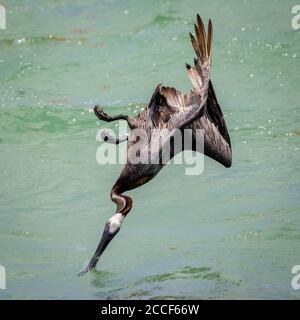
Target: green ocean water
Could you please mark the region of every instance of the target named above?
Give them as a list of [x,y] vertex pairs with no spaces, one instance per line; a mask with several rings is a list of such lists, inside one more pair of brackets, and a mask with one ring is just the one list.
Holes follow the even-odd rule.
[[[0,299],[154,299],[158,298],[231,299],[300,299],[300,292],[291,287],[291,268],[300,263],[300,183],[299,162],[300,140],[300,72],[300,33],[291,27],[293,1],[191,1],[94,1],[32,1],[1,0],[7,11],[7,29],[0,32],[0,264],[6,268],[6,290],[0,290]],[[192,62],[194,55],[187,32],[192,31],[196,13],[200,13],[206,23],[210,17],[214,25],[213,62],[212,78],[229,130],[233,147],[233,167],[226,169],[206,157],[204,173],[199,176],[185,176],[185,165],[169,165],[150,183],[128,193],[134,199],[134,205],[119,233],[102,256],[96,271],[81,278],[76,273],[87,263],[100,239],[105,221],[114,213],[115,207],[108,195],[121,169],[121,165],[98,165],[95,154],[101,142],[95,140],[97,132],[102,127],[114,128],[115,124],[100,123],[90,109],[99,103],[111,114],[126,113],[133,115],[148,102],[157,84],[162,83],[187,92],[191,87],[184,65]]]

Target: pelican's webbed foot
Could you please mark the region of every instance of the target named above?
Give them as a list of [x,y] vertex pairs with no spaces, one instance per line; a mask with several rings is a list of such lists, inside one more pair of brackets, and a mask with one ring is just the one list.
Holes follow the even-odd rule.
[[94,108],[95,115],[101,120],[108,122],[119,120],[128,120],[128,116],[126,115],[122,115],[122,114],[114,116],[110,116],[106,113],[103,110],[99,105],[96,105]]

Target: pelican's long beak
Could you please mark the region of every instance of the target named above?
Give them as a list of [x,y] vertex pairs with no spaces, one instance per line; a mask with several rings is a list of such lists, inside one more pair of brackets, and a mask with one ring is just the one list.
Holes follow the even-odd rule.
[[119,232],[120,228],[118,228],[112,232],[111,230],[110,232],[110,226],[109,222],[106,222],[104,230],[102,237],[94,254],[89,263],[83,270],[78,273],[78,276],[82,276],[84,275],[91,270],[94,269],[100,257],[106,248],[107,246],[117,233]]

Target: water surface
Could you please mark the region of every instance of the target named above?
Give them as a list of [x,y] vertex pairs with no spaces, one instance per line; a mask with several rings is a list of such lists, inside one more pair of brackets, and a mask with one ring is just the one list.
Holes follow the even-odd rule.
[[[294,1],[144,1],[31,1],[1,0],[7,9],[7,30],[0,30],[0,218],[0,264],[7,268],[7,289],[0,291],[2,299],[154,299],[189,298],[200,299],[277,298],[299,299],[300,293],[291,288],[291,267],[300,263],[299,172],[300,127],[299,118],[299,84],[300,34],[291,27],[291,11]],[[156,85],[161,82],[187,92],[191,87],[184,65],[194,58],[188,35],[198,11],[207,20],[212,17],[214,25],[213,64],[212,77],[230,132],[233,148],[233,167],[226,169],[209,159],[205,159],[205,170],[201,176],[185,176],[185,166],[169,165],[149,184],[129,193],[134,200],[134,205],[120,232],[104,254],[96,271],[78,279],[76,274],[91,256],[100,238],[105,221],[113,214],[115,208],[109,197],[109,192],[121,169],[120,165],[101,166],[95,161],[96,151],[100,143],[96,139],[97,130],[105,124],[98,122],[90,108],[98,102],[111,114],[126,113],[133,115],[148,102]]]

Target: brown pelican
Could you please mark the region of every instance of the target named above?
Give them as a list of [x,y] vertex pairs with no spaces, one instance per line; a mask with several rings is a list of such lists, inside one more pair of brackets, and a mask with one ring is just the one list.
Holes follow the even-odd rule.
[[[192,138],[196,140],[196,129],[204,129],[204,154],[226,167],[230,167],[232,159],[231,144],[225,121],[214,90],[210,77],[212,54],[212,40],[213,32],[211,20],[208,22],[207,35],[201,18],[198,14],[195,26],[195,36],[190,33],[191,42],[196,54],[193,67],[186,63],[188,74],[194,88],[187,94],[183,94],[174,88],[158,85],[153,94],[147,107],[137,116],[133,118],[126,115],[109,116],[99,106],[95,106],[94,111],[96,115],[100,120],[108,122],[119,120],[126,120],[131,131],[128,137],[118,139],[114,139],[108,135],[104,137],[105,141],[117,144],[128,139],[127,156],[129,156],[135,140],[133,129],[141,128],[147,132],[146,144],[155,138],[152,132],[154,128],[164,129],[164,143],[169,143],[175,129],[182,131],[184,137],[184,130],[189,128],[192,132]],[[109,243],[119,231],[123,221],[131,209],[133,202],[131,198],[123,193],[127,191],[138,187],[148,182],[160,171],[164,164],[160,162],[156,164],[150,163],[134,163],[127,162],[112,189],[110,195],[117,208],[115,214],[106,222],[101,240],[89,264],[78,275],[82,275],[91,270],[95,267],[101,255]],[[151,151],[161,159],[162,144],[156,143]],[[170,159],[178,152],[172,144]],[[193,143],[192,150],[198,151]]]

